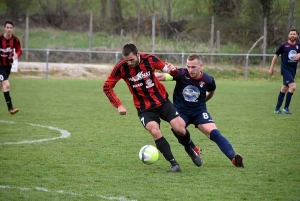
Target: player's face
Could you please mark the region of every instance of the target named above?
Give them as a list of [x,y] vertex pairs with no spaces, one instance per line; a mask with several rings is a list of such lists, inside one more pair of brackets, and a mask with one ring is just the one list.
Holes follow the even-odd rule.
[[291,42],[294,42],[296,40],[298,36],[296,31],[290,31],[288,37]]
[[196,79],[200,78],[201,74],[202,67],[202,63],[196,59],[195,59],[191,61],[189,60],[187,60],[187,68],[189,73],[191,77],[191,78]]
[[139,53],[136,55],[135,55],[132,53],[131,53],[127,56],[123,56],[124,61],[125,60],[129,67],[135,68],[138,67],[139,63],[139,57],[140,57]]
[[6,34],[11,35],[13,31],[13,26],[12,25],[7,23],[8,24],[6,24],[4,29]]

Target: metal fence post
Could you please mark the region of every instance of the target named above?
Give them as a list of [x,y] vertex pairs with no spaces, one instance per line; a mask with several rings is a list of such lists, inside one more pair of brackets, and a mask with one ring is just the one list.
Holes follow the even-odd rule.
[[245,71],[245,80],[247,80],[248,76],[248,64],[249,54],[247,54],[246,57]]
[[49,65],[48,67],[49,63],[49,49],[47,49],[46,54],[46,78],[48,78],[49,70]]
[[181,67],[184,67],[184,55],[186,54],[182,53],[182,54],[181,58],[182,56]]
[[115,63],[118,63],[118,52],[116,52],[115,55]]

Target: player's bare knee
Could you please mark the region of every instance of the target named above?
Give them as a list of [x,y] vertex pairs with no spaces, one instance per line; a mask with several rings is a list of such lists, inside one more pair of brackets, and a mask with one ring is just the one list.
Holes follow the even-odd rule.
[[293,93],[296,89],[296,84],[294,83],[289,86],[289,91]]
[[152,136],[155,140],[161,138],[162,136],[162,134],[160,130],[158,129],[152,128],[154,129],[148,130],[151,134]]
[[286,93],[287,92],[289,88],[287,86],[283,87],[283,85],[280,91],[283,93]]

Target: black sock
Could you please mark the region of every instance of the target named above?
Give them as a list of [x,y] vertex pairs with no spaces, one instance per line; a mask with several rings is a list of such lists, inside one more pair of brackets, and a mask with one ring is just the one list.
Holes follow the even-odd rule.
[[172,166],[178,164],[176,160],[174,158],[173,154],[172,154],[170,146],[166,139],[163,137],[160,138],[156,140],[155,141],[157,149],[161,152],[166,160],[170,162]]
[[182,136],[178,136],[172,128],[171,129],[171,130],[175,137],[177,138],[178,142],[184,146],[182,138]]
[[287,92],[285,105],[284,108],[288,108],[290,104],[293,93]]
[[275,110],[279,110],[281,106],[284,99],[285,93],[282,93],[281,90],[278,96],[278,99],[277,104]]
[[186,132],[184,136],[181,136],[182,142],[184,147],[185,146],[190,146],[190,144],[191,140],[189,131],[186,129]]
[[190,144],[191,148],[194,148],[195,146],[195,145],[191,138],[190,137],[190,134],[188,130],[186,130],[188,135],[187,137],[187,135],[183,136],[178,136],[172,128],[171,129],[171,130],[174,135],[178,140],[178,141],[181,145],[185,146],[185,140],[189,140],[188,139],[184,139],[186,138],[190,138],[189,141],[189,146]]
[[9,91],[5,92],[4,91],[4,95],[7,106],[9,110],[12,109],[13,109],[11,98],[9,94]]

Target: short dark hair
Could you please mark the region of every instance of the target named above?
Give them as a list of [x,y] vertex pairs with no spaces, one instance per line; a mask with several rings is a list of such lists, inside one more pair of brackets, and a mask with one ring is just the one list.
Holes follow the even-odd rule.
[[5,28],[6,24],[11,24],[14,28],[14,23],[12,21],[8,20],[6,22],[5,20],[4,26]]
[[123,49],[122,50],[122,54],[123,56],[127,56],[131,53],[134,53],[132,54],[137,55],[138,51],[137,47],[133,44],[129,43],[131,44],[128,44],[124,45]]
[[294,28],[296,27],[292,27],[289,31],[289,33],[292,31],[296,31],[294,32],[298,33],[296,29]]

